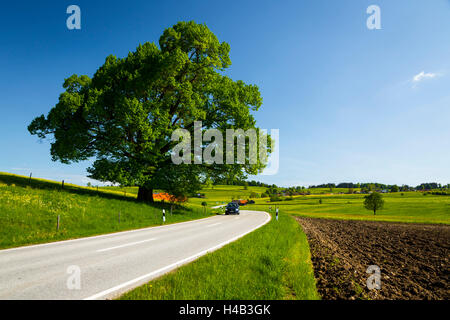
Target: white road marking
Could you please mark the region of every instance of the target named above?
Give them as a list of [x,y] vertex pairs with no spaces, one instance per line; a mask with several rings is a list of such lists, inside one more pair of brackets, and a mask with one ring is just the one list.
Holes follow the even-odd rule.
[[94,300],[100,298],[124,288],[125,288],[135,283],[151,277],[158,274],[165,272],[194,260],[208,253],[216,250],[246,235],[266,224],[271,220],[271,216],[267,212],[263,212],[266,214],[267,218],[264,222],[255,227],[248,231],[242,234],[208,249],[202,251],[198,253],[187,258],[183,259],[164,267],[139,277],[126,282],[83,299],[84,300]]
[[216,224],[212,224],[205,227],[211,227],[222,224],[223,223],[214,223]]
[[141,241],[129,243],[122,245],[117,246],[103,249],[98,250],[95,252],[103,252],[116,249],[130,246],[134,245],[151,241],[156,240],[156,238],[151,238],[153,239],[149,239]]

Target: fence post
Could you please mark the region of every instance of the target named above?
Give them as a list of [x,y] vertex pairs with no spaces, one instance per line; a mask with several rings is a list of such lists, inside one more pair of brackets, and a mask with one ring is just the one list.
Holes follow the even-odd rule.
[[30,182],[31,182],[32,177],[32,173],[31,171],[29,178]]
[[58,215],[57,218],[57,231],[59,231],[60,223],[60,215]]
[[62,189],[64,189],[64,180],[62,180]]

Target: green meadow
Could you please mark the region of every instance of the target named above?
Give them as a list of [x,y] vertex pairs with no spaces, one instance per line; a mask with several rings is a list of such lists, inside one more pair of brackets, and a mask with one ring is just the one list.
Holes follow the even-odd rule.
[[[321,218],[382,221],[417,223],[427,223],[450,224],[450,196],[434,195],[429,192],[399,192],[382,194],[385,201],[385,206],[383,210],[378,211],[376,215],[364,208],[364,194],[337,194],[341,192],[345,192],[349,190],[334,188],[331,195],[329,189],[319,188],[317,189],[306,189],[312,194],[281,197],[283,201],[270,202],[270,198],[253,198],[256,203],[241,208],[246,209],[268,211],[271,206],[274,211],[276,206],[286,214]],[[206,197],[205,199],[189,199],[191,203],[196,204],[206,200],[210,206],[231,201],[233,199],[248,199],[251,193],[262,193],[267,189],[262,187],[250,187],[246,190],[243,186],[214,186],[202,190]]]
[[364,195],[355,194],[351,195],[332,195],[324,196],[318,195],[296,196],[291,200],[287,200],[275,202],[259,201],[250,207],[255,210],[264,210],[271,206],[274,208],[278,206],[280,210],[287,214],[319,218],[343,219],[354,220],[367,220],[414,223],[427,223],[450,224],[450,196],[446,196],[427,194],[420,192],[405,192],[403,196],[399,193],[384,194],[383,197],[385,204],[384,209],[379,211],[374,216],[373,212],[366,210],[363,205]]

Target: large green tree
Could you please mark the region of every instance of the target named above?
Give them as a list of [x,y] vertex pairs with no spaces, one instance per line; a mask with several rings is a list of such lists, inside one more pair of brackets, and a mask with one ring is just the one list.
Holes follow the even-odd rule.
[[216,128],[224,132],[227,128],[257,129],[251,111],[257,111],[263,102],[258,87],[230,79],[223,71],[231,65],[229,54],[230,46],[225,42],[220,42],[207,26],[192,22],[181,22],[165,30],[159,40],[159,46],[153,43],[144,43],[122,59],[110,55],[92,77],[73,75],[66,79],[63,86],[66,90],[59,96],[59,101],[46,116],[42,115],[34,119],[28,127],[30,133],[42,139],[48,136],[52,137],[51,150],[52,160],[67,163],[96,159],[88,170],[91,177],[97,180],[139,186],[138,199],[145,201],[153,201],[153,189],[158,188],[180,196],[199,190],[203,178],[208,177],[215,179],[242,179],[247,174],[256,174],[264,167],[260,160],[257,164],[226,164],[176,165],[172,163],[170,153],[176,142],[171,142],[171,134],[176,129],[186,129],[193,133],[194,121],[202,121],[203,129]]

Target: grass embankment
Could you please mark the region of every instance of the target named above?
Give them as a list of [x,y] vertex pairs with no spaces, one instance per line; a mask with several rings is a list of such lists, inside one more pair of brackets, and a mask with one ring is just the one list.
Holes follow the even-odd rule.
[[315,284],[307,238],[296,221],[287,215],[283,215],[278,222],[273,218],[269,223],[240,239],[215,252],[208,254],[185,266],[181,267],[177,270],[125,294],[119,299],[184,299],[188,300],[221,299],[319,299]]
[[[76,238],[158,225],[162,224],[162,209],[166,208],[166,224],[207,217],[213,213],[208,209],[205,214],[202,207],[192,204],[175,207],[171,216],[169,204],[156,203],[152,205],[136,202],[135,197],[130,192],[125,196],[123,192],[92,188],[88,188],[65,184],[63,190],[61,183],[40,179],[30,179],[26,177],[4,173],[0,173],[0,248],[4,248]],[[60,230],[56,230],[58,214],[60,218]]]

